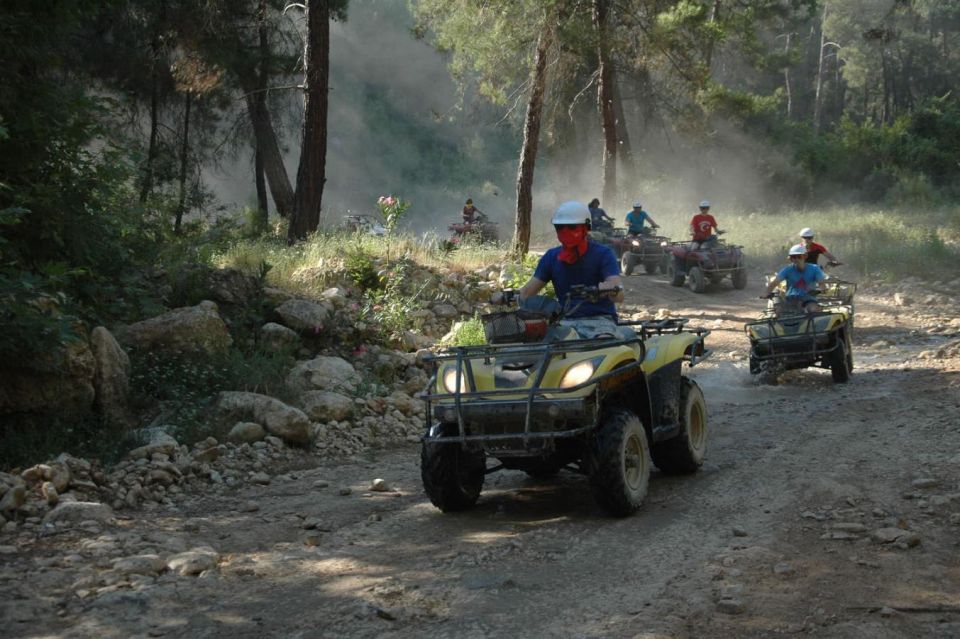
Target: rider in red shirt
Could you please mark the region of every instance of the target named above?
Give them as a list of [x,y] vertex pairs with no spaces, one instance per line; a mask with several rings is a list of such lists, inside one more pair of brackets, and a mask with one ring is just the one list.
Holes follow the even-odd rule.
[[830,266],[835,266],[840,264],[839,260],[822,245],[813,241],[814,235],[814,231],[810,228],[805,228],[801,230],[800,235],[803,244],[807,251],[806,259],[806,263],[811,264],[818,265],[818,259],[821,254],[826,257]]
[[713,230],[719,231],[715,218],[709,214],[710,202],[705,200],[700,203],[700,212],[693,217],[690,223],[690,227],[693,241],[698,243],[702,246],[715,243],[717,238],[713,234]]

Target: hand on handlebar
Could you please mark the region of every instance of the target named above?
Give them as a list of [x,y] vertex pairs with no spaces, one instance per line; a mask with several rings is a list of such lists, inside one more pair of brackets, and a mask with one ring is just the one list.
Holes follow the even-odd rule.
[[507,289],[493,293],[490,298],[490,303],[493,304],[507,305],[512,303],[519,298],[519,291],[512,289]]
[[775,297],[775,293],[771,292],[767,293],[766,293],[759,296],[759,299],[768,299],[766,300],[772,299]]

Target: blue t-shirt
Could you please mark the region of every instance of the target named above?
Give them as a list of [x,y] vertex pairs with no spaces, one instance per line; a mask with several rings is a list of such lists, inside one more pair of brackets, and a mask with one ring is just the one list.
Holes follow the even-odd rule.
[[591,217],[593,224],[601,223],[608,217],[603,209],[598,207],[588,207]]
[[[562,247],[555,247],[547,251],[541,258],[533,276],[543,282],[552,282],[559,302],[565,305],[570,287],[574,285],[595,286],[612,276],[621,274],[619,263],[613,251],[605,245],[588,241],[588,250],[573,265],[560,261],[559,256]],[[604,298],[595,303],[584,302],[566,317],[587,317],[607,315],[616,318],[616,310],[613,300]],[[570,309],[576,306],[583,298],[572,297]]]
[[626,214],[626,220],[630,232],[641,232],[644,227],[644,223],[649,217],[648,213],[642,210],[638,213],[632,210]]
[[815,290],[817,283],[825,279],[825,274],[818,266],[811,264],[805,264],[802,271],[791,264],[784,267],[778,272],[777,277],[787,283],[787,298],[791,297],[808,298],[812,297],[810,291]]

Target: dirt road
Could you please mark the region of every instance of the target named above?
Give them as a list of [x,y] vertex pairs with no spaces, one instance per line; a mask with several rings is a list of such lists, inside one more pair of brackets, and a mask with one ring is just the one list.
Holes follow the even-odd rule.
[[[626,304],[648,315],[663,307],[711,329],[712,358],[690,371],[705,391],[712,435],[704,471],[692,477],[653,477],[645,508],[629,519],[606,518],[591,502],[584,478],[567,472],[550,481],[535,481],[516,471],[492,475],[475,511],[445,516],[431,506],[420,489],[417,445],[408,444],[335,464],[304,455],[299,465],[273,470],[272,483],[192,497],[174,509],[135,512],[98,536],[72,532],[5,548],[0,588],[3,635],[9,637],[432,637],[759,637],[800,634],[834,637],[958,637],[960,627],[960,360],[949,346],[958,337],[956,291],[937,285],[894,308],[890,289],[859,293],[854,376],[848,385],[834,385],[827,370],[794,371],[777,387],[757,386],[748,373],[742,324],[760,311],[758,276],[744,292],[723,283],[703,295],[669,286],[661,276],[630,276]],[[220,553],[219,567],[197,577],[118,575],[114,559],[146,553],[165,554],[203,545]],[[369,491],[373,479],[386,479],[390,492]]]

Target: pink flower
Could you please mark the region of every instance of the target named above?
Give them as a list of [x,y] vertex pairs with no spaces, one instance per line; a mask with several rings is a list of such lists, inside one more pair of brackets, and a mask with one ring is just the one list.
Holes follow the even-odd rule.
[[313,333],[315,334],[319,334],[323,329],[323,325],[318,324],[313,327]]
[[390,196],[386,198],[385,203],[387,206],[392,206],[396,203],[396,199],[392,196]]
[[365,345],[359,345],[354,349],[353,354],[356,357],[360,357],[364,355],[368,350]]

